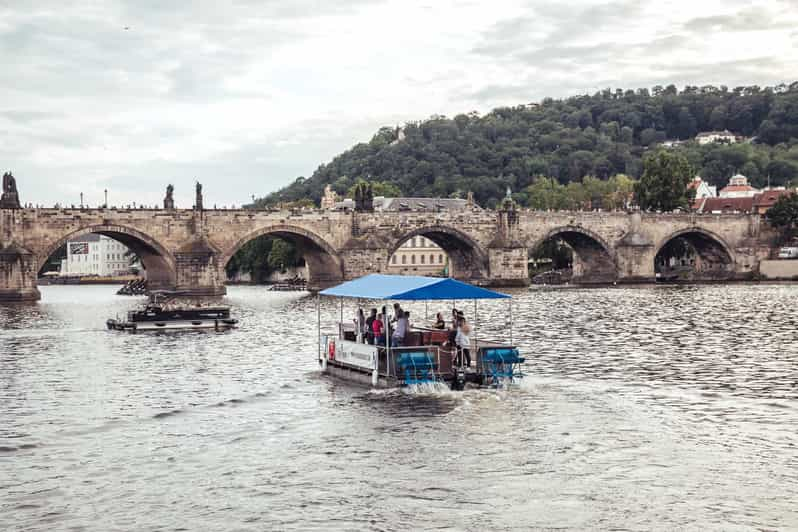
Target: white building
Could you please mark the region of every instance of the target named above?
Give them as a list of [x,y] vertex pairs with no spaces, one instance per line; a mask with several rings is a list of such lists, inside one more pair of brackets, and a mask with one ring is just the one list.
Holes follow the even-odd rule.
[[747,178],[744,175],[738,174],[729,179],[729,184],[720,191],[719,197],[724,198],[730,198],[753,197],[759,193],[759,190],[749,185]]
[[729,131],[725,130],[723,131],[700,132],[696,137],[696,141],[701,145],[712,143],[727,143],[731,144],[737,142],[737,136]]
[[113,239],[102,235],[92,233],[67,242],[66,247],[67,254],[61,265],[61,275],[83,275],[106,276],[124,275],[130,273],[131,268],[130,257],[125,255],[130,249]]
[[708,185],[709,184],[701,179],[703,178],[696,176],[693,180],[688,186],[688,189],[692,189],[696,191],[695,194],[695,198],[696,200],[708,197],[717,197],[717,187]]

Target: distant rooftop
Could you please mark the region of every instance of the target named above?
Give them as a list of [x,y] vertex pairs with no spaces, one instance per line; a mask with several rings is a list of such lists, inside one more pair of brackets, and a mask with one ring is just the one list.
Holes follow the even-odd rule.
[[767,189],[758,194],[754,198],[753,203],[754,207],[765,208],[770,208],[776,203],[781,196],[787,196],[795,194],[795,189],[786,189],[782,187],[782,188]]
[[[374,198],[373,206],[375,211],[387,211],[391,212],[404,211],[463,211],[474,208],[479,208],[474,204],[470,204],[468,200],[464,199],[446,198],[386,197],[379,196]],[[354,209],[354,201],[348,198],[335,204],[335,209],[339,210]]]
[[702,213],[749,213],[753,211],[754,201],[754,197],[719,197],[717,198],[703,198],[697,202],[697,212]]
[[735,137],[735,134],[727,130],[722,131],[716,131],[702,132],[696,135],[696,138],[701,138],[713,136],[726,136]]

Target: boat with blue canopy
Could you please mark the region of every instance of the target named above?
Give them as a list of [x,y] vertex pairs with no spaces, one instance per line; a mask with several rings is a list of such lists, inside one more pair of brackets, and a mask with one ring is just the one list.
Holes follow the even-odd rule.
[[[417,384],[445,383],[454,389],[462,389],[465,385],[495,386],[521,378],[524,359],[512,339],[512,296],[449,278],[372,274],[320,291],[317,296],[318,358],[323,373],[379,387],[398,387]],[[509,325],[502,327],[508,337],[500,340],[480,338],[476,329],[478,310],[477,303],[481,300],[507,300]],[[340,305],[340,320],[336,331],[322,331],[321,298],[337,298]],[[452,302],[453,310],[449,326],[439,318],[435,324],[427,323],[427,304],[431,302]],[[409,311],[401,308],[400,302],[425,302],[425,318],[420,324],[410,325]],[[462,311],[455,311],[455,302],[473,301],[473,327]],[[344,306],[356,307],[355,319],[348,321],[344,319]],[[378,307],[371,310],[376,316],[365,317],[365,303]]]

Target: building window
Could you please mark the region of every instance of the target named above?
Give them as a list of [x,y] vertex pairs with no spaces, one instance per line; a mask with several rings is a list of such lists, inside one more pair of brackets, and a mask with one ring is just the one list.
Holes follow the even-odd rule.
[[425,264],[425,255],[421,254],[420,257],[420,262],[421,264]]
[[392,258],[392,264],[397,264],[397,256],[394,254]]
[[411,256],[411,264],[415,264],[416,260],[415,262],[415,254],[414,254],[412,255]]
[[434,264],[434,256],[435,255],[431,254],[429,256],[429,262],[430,264]]
[[402,264],[406,264],[406,255],[402,255],[402,259],[401,260]]
[[443,262],[443,255],[441,254],[438,255],[438,260],[439,264],[442,264]]

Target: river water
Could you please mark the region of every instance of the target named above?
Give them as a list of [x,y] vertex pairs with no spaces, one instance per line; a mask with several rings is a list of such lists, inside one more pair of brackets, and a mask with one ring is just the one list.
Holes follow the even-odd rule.
[[[109,286],[46,286],[38,304],[0,306],[0,530],[485,530],[578,529],[647,530],[702,529],[715,530],[798,529],[798,286],[734,286],[516,291],[514,336],[527,357],[527,377],[520,385],[500,390],[433,391],[373,391],[321,377],[318,373],[314,299],[295,293],[271,293],[260,287],[231,287],[226,299],[243,325],[228,333],[129,334],[104,330],[104,321],[142,301],[115,295]],[[506,335],[506,304],[483,303],[477,312],[478,337]],[[323,322],[331,325],[339,312],[336,302],[324,302]],[[420,303],[407,306],[418,321],[427,309]],[[473,317],[471,302],[461,306]]]

